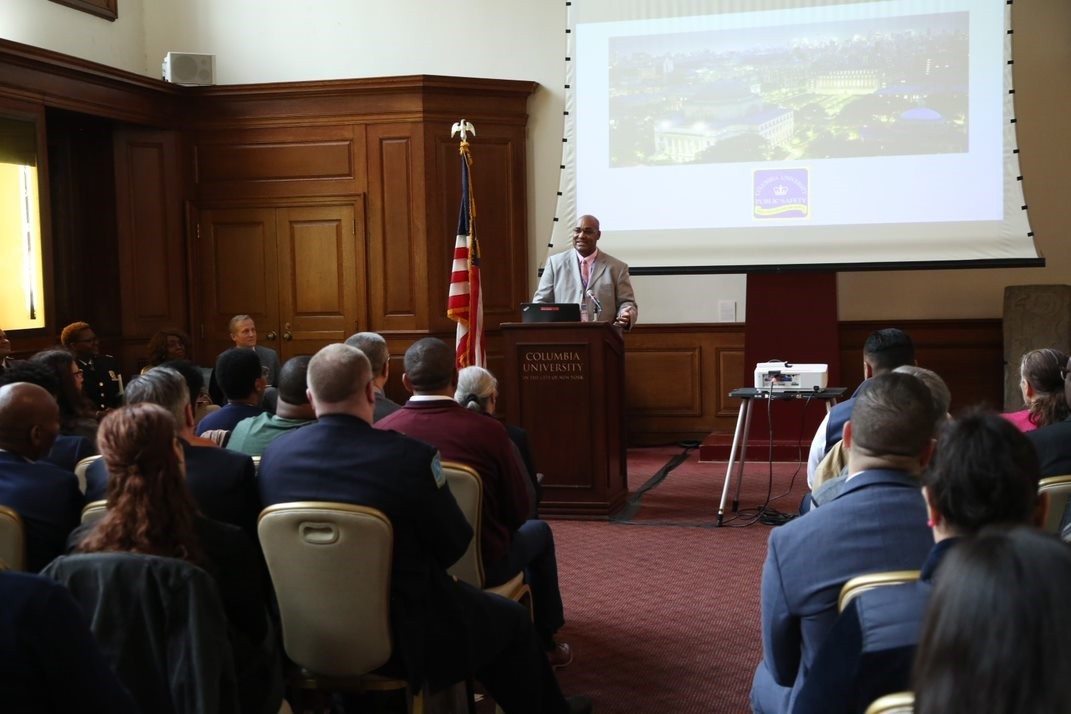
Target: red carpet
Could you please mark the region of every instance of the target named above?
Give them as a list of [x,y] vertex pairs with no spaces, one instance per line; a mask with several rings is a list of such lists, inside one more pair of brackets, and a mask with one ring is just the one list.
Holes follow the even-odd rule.
[[[714,528],[726,464],[700,464],[694,450],[684,462],[639,498],[627,522],[553,521],[567,624],[559,635],[574,646],[574,663],[558,673],[564,693],[592,696],[597,714],[648,712],[747,712],[751,676],[761,656],[758,594],[769,526],[729,527],[744,524],[744,519]],[[635,449],[629,452],[629,493],[637,492],[681,448]],[[769,479],[769,464],[749,464],[741,492],[741,509],[755,508],[765,501]],[[772,503],[779,511],[795,511],[806,485],[802,470],[790,494]],[[774,464],[772,490],[775,496],[786,491],[797,464]]]

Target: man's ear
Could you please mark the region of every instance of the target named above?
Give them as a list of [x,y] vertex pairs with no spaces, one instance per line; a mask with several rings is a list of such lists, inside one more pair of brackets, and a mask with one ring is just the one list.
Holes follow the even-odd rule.
[[926,503],[927,515],[930,522],[934,524],[939,524],[941,519],[940,514],[934,502],[934,496],[931,490],[928,486],[922,486],[922,494]]
[[187,403],[184,412],[184,428],[193,429],[195,425],[195,420],[193,406],[189,403]]
[[931,438],[923,451],[920,455],[919,460],[920,467],[925,468],[933,457],[937,441],[933,438]]
[[873,377],[873,368],[864,358],[863,363],[863,369],[864,379],[869,379]]
[[402,379],[402,383],[406,390],[410,393],[414,393],[414,389],[412,383],[409,378],[407,373],[403,372]]
[[842,436],[843,444],[845,449],[851,449],[851,441],[852,435],[851,422],[850,420],[845,423],[842,432]]

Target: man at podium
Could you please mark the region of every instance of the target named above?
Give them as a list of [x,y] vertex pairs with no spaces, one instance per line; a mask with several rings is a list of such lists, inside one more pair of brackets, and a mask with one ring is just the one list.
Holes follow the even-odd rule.
[[590,215],[582,215],[572,231],[573,250],[567,250],[549,257],[532,302],[555,303],[581,303],[581,319],[612,320],[615,326],[630,328],[635,324],[638,312],[627,264],[599,250],[596,245],[601,235],[598,219]]

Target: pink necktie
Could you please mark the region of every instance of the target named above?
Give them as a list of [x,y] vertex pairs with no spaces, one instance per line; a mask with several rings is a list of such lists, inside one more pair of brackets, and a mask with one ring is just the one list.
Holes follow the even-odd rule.
[[590,274],[590,262],[586,260],[582,260],[580,265],[581,269],[582,281],[585,288],[586,289],[589,282]]

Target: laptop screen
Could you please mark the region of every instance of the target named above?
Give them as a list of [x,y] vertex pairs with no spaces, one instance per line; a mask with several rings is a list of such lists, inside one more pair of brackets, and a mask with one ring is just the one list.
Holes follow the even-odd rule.
[[523,323],[546,322],[580,322],[580,305],[576,303],[521,303],[522,321]]

